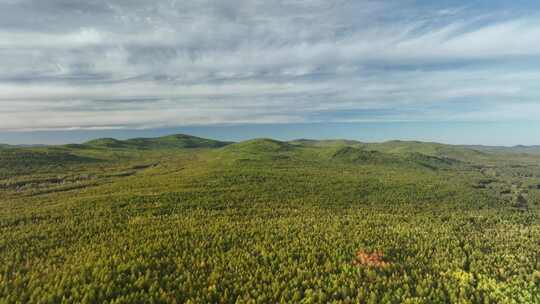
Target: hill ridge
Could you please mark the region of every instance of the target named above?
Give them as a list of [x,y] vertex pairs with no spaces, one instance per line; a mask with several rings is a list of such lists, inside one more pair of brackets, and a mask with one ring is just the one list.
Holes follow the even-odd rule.
[[160,148],[217,148],[232,144],[229,142],[221,141],[194,136],[183,134],[174,134],[158,137],[139,137],[120,140],[113,138],[100,138],[88,141],[82,144],[84,146],[118,148],[155,149]]

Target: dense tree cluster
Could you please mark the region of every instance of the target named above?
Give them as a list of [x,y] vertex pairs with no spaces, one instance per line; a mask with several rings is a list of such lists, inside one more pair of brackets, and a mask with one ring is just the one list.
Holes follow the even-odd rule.
[[[37,195],[0,190],[0,258],[0,303],[540,303],[540,223],[538,206],[532,203],[526,210],[513,207],[498,199],[499,192],[472,187],[483,175],[478,170],[450,169],[438,170],[426,167],[397,164],[323,161],[320,150],[308,150],[295,154],[272,143],[271,149],[257,147],[256,152],[227,150],[166,155],[145,153],[139,162],[160,164],[146,167],[136,174],[108,179],[91,187]],[[531,202],[540,197],[537,189],[530,189],[527,198]],[[102,167],[85,169],[87,174],[103,174]],[[133,167],[133,156],[123,167]]]

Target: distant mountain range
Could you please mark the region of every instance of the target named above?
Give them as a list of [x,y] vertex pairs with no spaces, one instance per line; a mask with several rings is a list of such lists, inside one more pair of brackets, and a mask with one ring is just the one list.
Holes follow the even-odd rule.
[[4,144],[0,143],[0,149],[3,148],[21,148],[38,147],[45,147],[48,145],[36,144],[26,144],[14,145]]
[[477,150],[481,151],[492,152],[503,152],[531,154],[540,154],[540,146],[536,145],[528,146],[523,145],[519,145],[511,147],[497,146],[470,145],[464,145],[463,147]]
[[[448,150],[455,152],[463,150],[494,153],[540,154],[540,145],[519,145],[510,147],[504,146],[468,145],[451,145],[432,142],[410,141],[394,140],[381,143],[368,143],[352,140],[339,139],[328,140],[298,139],[286,142],[295,145],[320,146],[343,145],[361,147],[384,152],[396,153],[401,152],[416,152],[431,155],[438,155],[441,151]],[[84,147],[104,148],[123,149],[153,149],[176,148],[216,148],[226,146],[234,142],[221,141],[208,139],[182,134],[176,134],[167,136],[152,138],[135,138],[124,140],[120,140],[112,138],[99,138],[80,144],[72,144],[57,146],[53,147],[85,148]],[[15,148],[28,148],[51,147],[53,146],[38,144],[29,144],[13,145],[0,143],[0,149]]]

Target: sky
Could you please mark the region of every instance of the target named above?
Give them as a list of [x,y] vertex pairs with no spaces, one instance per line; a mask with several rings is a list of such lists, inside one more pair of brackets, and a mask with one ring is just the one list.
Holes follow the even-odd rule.
[[452,143],[506,145],[540,143],[540,28],[540,1],[504,1],[350,0],[196,0],[0,0],[0,143],[55,143],[80,142],[91,138],[112,135],[119,138],[160,135],[181,132],[221,139],[243,139],[262,136],[286,139],[296,137],[325,138],[347,138],[371,141],[410,139]]

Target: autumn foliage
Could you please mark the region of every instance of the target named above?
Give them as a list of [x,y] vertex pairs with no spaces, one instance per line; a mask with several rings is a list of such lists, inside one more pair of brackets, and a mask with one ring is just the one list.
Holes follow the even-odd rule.
[[387,261],[385,261],[384,255],[382,251],[377,251],[370,253],[362,250],[358,250],[356,254],[355,258],[353,262],[353,265],[361,267],[362,266],[378,268],[384,268],[389,266],[391,264]]

